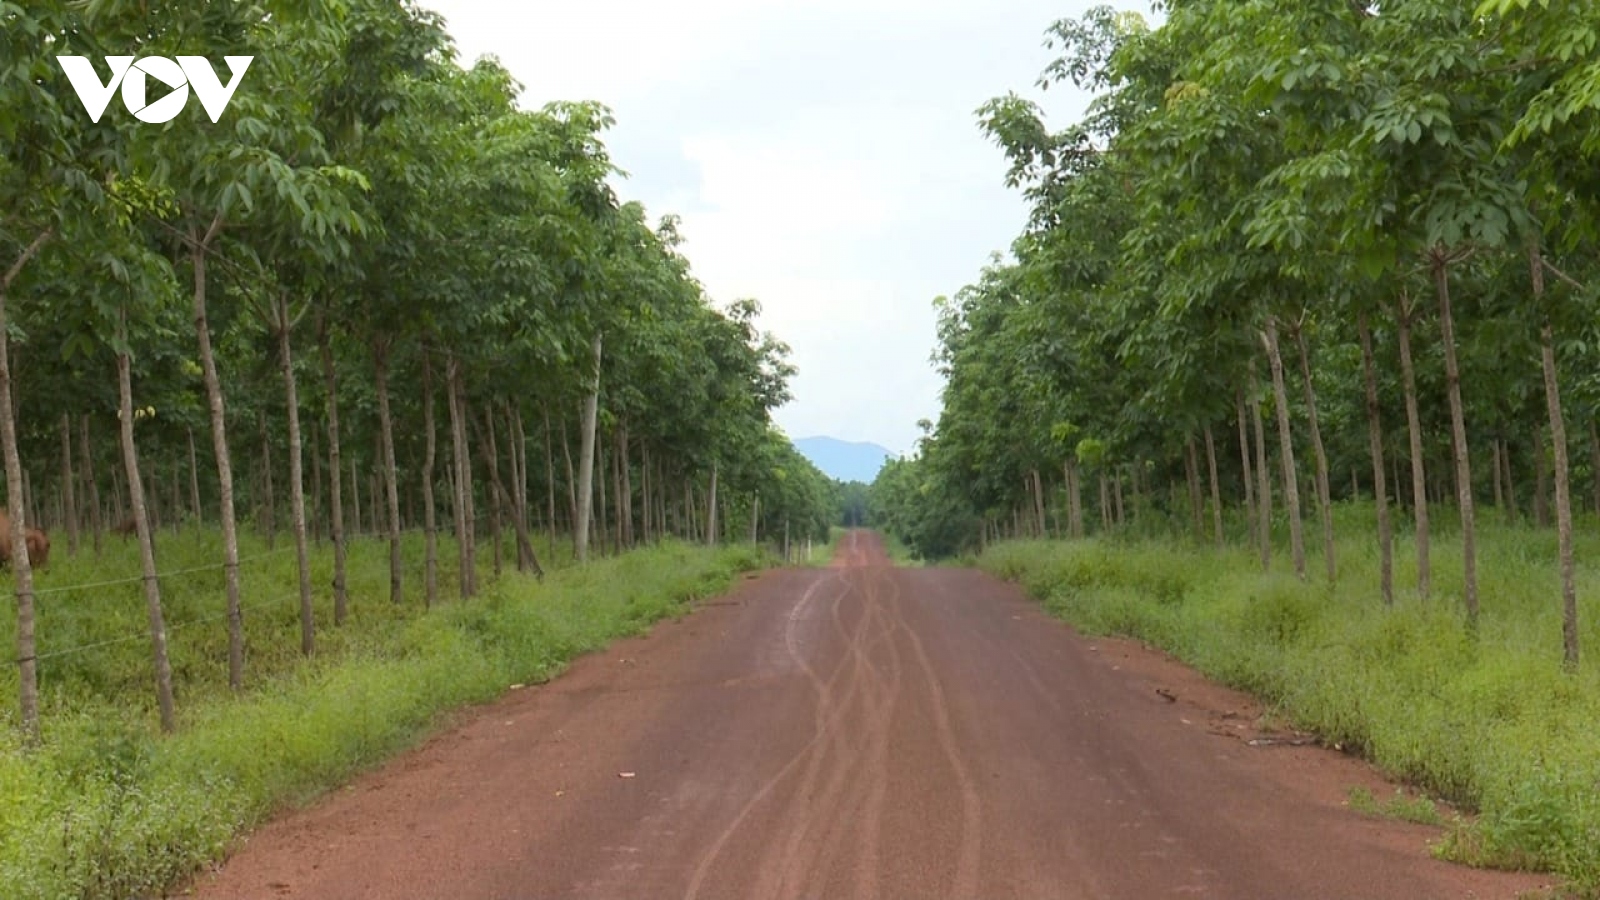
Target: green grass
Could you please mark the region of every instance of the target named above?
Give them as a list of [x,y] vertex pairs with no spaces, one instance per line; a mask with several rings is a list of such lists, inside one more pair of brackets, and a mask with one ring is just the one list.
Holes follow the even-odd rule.
[[831,565],[840,543],[848,533],[848,529],[838,526],[830,526],[828,542],[814,545],[809,560],[804,564],[812,567],[827,567]]
[[[1408,535],[1396,540],[1396,607],[1386,609],[1378,596],[1376,546],[1370,536],[1370,505],[1339,508],[1339,581],[1326,584],[1313,535],[1306,584],[1294,579],[1280,550],[1269,575],[1249,550],[1215,551],[1178,539],[1011,542],[992,547],[977,563],[992,573],[1018,582],[1051,612],[1089,633],[1129,635],[1159,645],[1222,682],[1250,691],[1284,712],[1298,725],[1370,758],[1389,774],[1479,815],[1452,826],[1437,852],[1448,858],[1481,866],[1552,871],[1568,878],[1575,890],[1600,897],[1600,663],[1600,620],[1585,606],[1580,636],[1590,655],[1574,674],[1561,671],[1560,599],[1554,533],[1487,524],[1479,535],[1481,622],[1476,640],[1465,627],[1459,599],[1462,581],[1459,539],[1448,531],[1433,542],[1435,597],[1417,600]],[[1600,530],[1592,520],[1579,523],[1578,560],[1600,555]],[[1579,598],[1600,596],[1600,569],[1579,567]]]
[[1383,802],[1378,801],[1368,788],[1356,787],[1349,790],[1348,801],[1351,808],[1365,815],[1432,826],[1440,826],[1446,823],[1435,802],[1426,796],[1408,797],[1403,790],[1397,789],[1393,797]]
[[897,567],[921,567],[927,564],[918,558],[902,543],[894,537],[886,533],[880,533],[883,538],[887,554]]
[[[164,582],[181,724],[173,737],[156,735],[146,640],[109,645],[43,660],[44,744],[26,753],[15,742],[15,713],[8,708],[0,728],[0,895],[9,898],[125,898],[159,893],[221,855],[236,836],[282,808],[305,802],[420,739],[450,710],[495,698],[513,684],[547,681],[578,655],[686,610],[692,601],[721,592],[738,573],[768,564],[761,552],[749,547],[710,549],[671,543],[552,573],[543,584],[509,570],[502,579],[480,578],[480,597],[421,611],[420,540],[407,540],[409,602],[400,608],[388,603],[386,545],[360,542],[351,548],[351,619],[334,629],[324,590],[319,590],[319,652],[309,662],[299,656],[293,554],[270,554],[254,541],[247,549],[245,590],[249,627],[248,689],[235,697],[226,688],[226,640],[220,620],[220,576],[214,571]],[[38,621],[41,654],[142,633],[143,603],[135,584],[43,595]],[[70,561],[61,547],[40,588],[122,578],[137,570],[132,549],[116,543],[97,563],[89,553]],[[164,540],[160,567],[168,571],[213,563],[216,535],[198,530]],[[331,562],[319,553],[314,585],[327,585]],[[15,698],[15,666],[0,676],[0,690]],[[441,565],[441,587],[455,584],[455,570]],[[453,560],[453,545],[442,544],[441,556]],[[0,627],[10,634],[14,610]]]

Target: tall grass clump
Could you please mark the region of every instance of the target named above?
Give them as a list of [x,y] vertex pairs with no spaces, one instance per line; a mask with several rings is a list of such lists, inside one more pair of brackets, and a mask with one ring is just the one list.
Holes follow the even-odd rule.
[[[0,715],[0,893],[8,900],[113,899],[158,895],[224,853],[230,841],[277,810],[304,802],[417,741],[446,711],[495,698],[511,684],[547,681],[578,655],[686,609],[691,602],[723,591],[738,573],[766,565],[764,553],[748,546],[716,549],[669,543],[553,573],[542,583],[513,572],[487,583],[482,597],[421,610],[421,597],[397,610],[387,598],[387,547],[373,543],[352,546],[352,618],[340,629],[324,623],[316,658],[298,657],[292,558],[260,567],[247,584],[265,605],[251,617],[251,687],[241,696],[227,691],[222,623],[174,630],[175,670],[181,661],[180,729],[169,738],[155,735],[145,645],[112,645],[101,652],[58,657],[43,673],[50,688],[43,746],[27,752],[17,744],[15,722]],[[40,637],[56,633],[59,647],[137,625],[115,593],[42,608]],[[217,591],[175,583],[169,606],[174,623],[215,613]],[[214,536],[200,533],[171,541],[162,567],[180,570],[191,551],[198,558]],[[64,584],[94,581],[93,562],[76,560],[47,577]]]
[[[993,545],[977,562],[984,570],[1017,583],[1051,612],[1087,633],[1130,636],[1160,646],[1219,681],[1249,691],[1331,743],[1366,756],[1387,772],[1478,814],[1473,820],[1454,823],[1438,849],[1442,856],[1481,866],[1552,871],[1589,896],[1600,896],[1600,648],[1600,623],[1591,615],[1580,624],[1587,657],[1577,672],[1562,671],[1560,607],[1554,533],[1495,524],[1483,526],[1479,542],[1482,613],[1477,635],[1468,630],[1460,603],[1461,575],[1458,539],[1447,523],[1434,542],[1434,595],[1417,597],[1407,535],[1396,537],[1396,605],[1385,608],[1377,592],[1377,556],[1368,525],[1371,506],[1341,509],[1337,583],[1326,583],[1312,545],[1308,583],[1293,577],[1280,551],[1269,574],[1250,550],[1215,551],[1180,538],[1009,542]],[[1600,571],[1580,568],[1579,597],[1600,596]],[[1600,554],[1600,535],[1587,528],[1577,547],[1580,561]]]

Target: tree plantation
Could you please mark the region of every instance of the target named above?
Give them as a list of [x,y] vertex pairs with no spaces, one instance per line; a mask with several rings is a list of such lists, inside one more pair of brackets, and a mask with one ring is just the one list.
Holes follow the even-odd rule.
[[[7,731],[37,742],[53,714],[110,704],[152,713],[164,731],[180,726],[186,690],[222,680],[237,693],[290,664],[285,656],[350,650],[346,621],[490,594],[504,571],[531,573],[669,539],[710,545],[826,538],[837,504],[833,487],[770,423],[770,412],[788,399],[788,347],[757,329],[755,301],[715,307],[689,270],[672,216],[652,223],[639,205],[618,203],[603,135],[612,119],[598,103],[519,106],[520,87],[492,57],[463,68],[438,16],[402,0],[311,2],[0,2],[0,416],[10,528],[5,549],[15,583],[14,661],[1,681],[21,703],[3,717]],[[87,56],[104,84],[109,56],[201,57],[254,59],[216,125],[197,102],[165,124],[141,123],[114,99],[97,125],[80,103],[57,56]]]
[[[1022,580],[1059,612],[1087,627],[1140,635],[1277,700],[1309,723],[1445,796],[1486,811],[1483,829],[1455,845],[1456,857],[1505,865],[1552,865],[1590,885],[1600,880],[1592,802],[1597,671],[1582,655],[1600,636],[1589,609],[1600,524],[1600,269],[1595,265],[1600,133],[1600,11],[1592,4],[1515,1],[1359,3],[1171,1],[1159,26],[1106,7],[1052,26],[1047,43],[1058,53],[1039,85],[1072,84],[1095,95],[1083,119],[1057,131],[1038,107],[1013,93],[983,105],[979,123],[1009,160],[1008,184],[1025,192],[1033,216],[1012,251],[952,298],[937,300],[944,409],[913,459],[891,463],[872,488],[874,519],[928,558],[984,551],[984,566]],[[1002,540],[1092,537],[1076,549]]]

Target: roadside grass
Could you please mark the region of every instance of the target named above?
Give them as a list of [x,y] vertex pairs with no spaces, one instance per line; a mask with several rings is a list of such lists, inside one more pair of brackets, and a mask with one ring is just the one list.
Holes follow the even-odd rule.
[[884,542],[887,555],[897,567],[920,568],[929,564],[918,558],[900,541],[889,534],[880,532]]
[[[137,639],[41,660],[44,741],[32,752],[19,747],[11,705],[0,717],[0,892],[5,898],[123,898],[160,895],[224,853],[233,839],[282,808],[302,804],[416,742],[453,709],[494,699],[513,684],[547,682],[576,657],[621,636],[641,633],[657,620],[685,612],[693,601],[722,592],[738,574],[771,562],[754,547],[705,548],[670,542],[576,568],[552,570],[543,584],[508,567],[501,579],[480,578],[480,597],[421,608],[421,538],[407,538],[407,601],[398,607],[388,600],[387,545],[353,541],[350,565],[351,615],[343,627],[333,628],[328,593],[332,553],[317,554],[318,647],[311,660],[300,657],[294,554],[273,554],[252,537],[244,569],[249,643],[247,690],[236,696],[226,687],[226,648],[219,572],[163,580],[181,725],[173,736],[157,735],[143,607],[138,583],[42,595],[39,622],[40,655],[133,635]],[[61,550],[39,587],[116,580],[138,571],[131,548],[110,544],[98,562],[89,552],[71,560]],[[164,571],[209,565],[215,560],[216,534],[198,530],[163,538],[160,563]],[[441,541],[441,588],[455,585],[454,545]],[[0,691],[15,698],[16,668],[7,666]],[[7,609],[0,631],[14,629],[14,609]]]
[[1441,826],[1445,824],[1445,819],[1432,799],[1425,796],[1407,796],[1403,790],[1396,789],[1395,796],[1380,802],[1367,787],[1354,787],[1349,790],[1348,802],[1351,809],[1368,816],[1391,819],[1431,826]]
[[813,545],[810,556],[806,563],[807,566],[824,568],[830,566],[842,541],[848,533],[848,530],[840,526],[830,526],[828,542]]
[[[1312,527],[1308,526],[1308,583],[1296,580],[1280,547],[1267,574],[1252,551],[1241,548],[1219,551],[1179,538],[1009,542],[993,546],[976,562],[994,575],[1017,582],[1049,611],[1089,634],[1118,634],[1145,640],[1182,658],[1208,676],[1258,696],[1325,741],[1368,757],[1387,772],[1477,816],[1450,824],[1437,855],[1476,866],[1547,871],[1563,876],[1581,896],[1600,897],[1600,724],[1600,621],[1585,615],[1579,633],[1589,655],[1575,673],[1562,672],[1560,603],[1555,534],[1487,521],[1478,534],[1481,619],[1476,640],[1466,628],[1460,602],[1462,574],[1458,529],[1445,522],[1433,540],[1434,597],[1417,599],[1410,535],[1396,538],[1396,604],[1386,609],[1377,590],[1377,555],[1369,504],[1351,504],[1337,511],[1339,581],[1326,583]],[[1578,523],[1577,559],[1592,560],[1600,553],[1600,529],[1592,519]],[[1578,597],[1600,596],[1600,568],[1579,568]]]

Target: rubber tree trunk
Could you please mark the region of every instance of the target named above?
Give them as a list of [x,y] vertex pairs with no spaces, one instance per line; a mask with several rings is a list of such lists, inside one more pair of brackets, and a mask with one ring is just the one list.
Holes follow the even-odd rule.
[[1212,426],[1208,423],[1204,427],[1204,435],[1211,506],[1214,545],[1220,550],[1224,544],[1224,534],[1218,460]]
[[422,476],[422,487],[424,503],[425,559],[425,605],[430,608],[438,602],[438,576],[437,517],[434,477],[437,452],[435,413],[435,396],[432,369],[432,353],[425,347],[423,354],[423,424],[425,435],[425,446]]
[[27,264],[53,236],[53,230],[45,230],[27,247],[0,278],[0,444],[3,451],[7,494],[7,507],[11,523],[11,565],[16,586],[17,608],[16,642],[19,673],[20,724],[25,743],[31,746],[39,741],[37,662],[35,639],[35,597],[32,568],[26,544],[27,523],[23,493],[23,472],[18,446],[12,398],[12,385],[6,303],[10,288]]
[[1280,459],[1286,510],[1289,522],[1292,561],[1296,577],[1302,580],[1306,578],[1305,551],[1298,482],[1287,396],[1287,391],[1276,317],[1268,315],[1264,334],[1271,370],[1276,411]]
[[[1255,472],[1257,480],[1258,520],[1260,524],[1259,545],[1263,572],[1270,568],[1272,534],[1272,496],[1270,472],[1268,468],[1264,422],[1259,401],[1252,400],[1252,404],[1255,457]],[[1251,397],[1255,398],[1257,393],[1254,360],[1251,364]]]
[[280,290],[277,303],[276,322],[287,409],[290,492],[291,496],[291,524],[294,536],[298,565],[302,654],[310,656],[315,650],[315,627],[306,521],[303,465],[297,385],[292,358],[291,323],[287,296]]
[[502,575],[502,530],[505,502],[505,490],[502,485],[499,471],[497,434],[494,425],[493,406],[492,402],[486,405],[484,420],[485,426],[476,426],[480,433],[478,444],[490,477],[490,522],[492,545],[493,576],[497,579]]
[[1548,498],[1550,476],[1544,429],[1542,425],[1535,428],[1532,445],[1532,454],[1534,465],[1534,483],[1533,512],[1534,520],[1536,528],[1547,528],[1550,524],[1550,515]]
[[565,481],[568,505],[567,521],[571,531],[574,559],[577,559],[579,538],[578,522],[577,479],[575,475],[571,453],[570,437],[567,426],[567,421],[563,417],[561,427],[561,440],[566,477]]
[[229,685],[234,691],[243,688],[244,652],[243,618],[240,591],[238,539],[233,487],[234,483],[230,451],[227,437],[225,402],[216,365],[207,318],[207,253],[223,221],[218,217],[207,235],[201,236],[195,228],[190,233],[191,260],[194,274],[194,321],[209,409],[214,451],[218,474],[220,519],[223,541],[227,625],[229,637]]
[[1593,500],[1596,513],[1600,515],[1600,426],[1597,426],[1595,419],[1590,419],[1588,432],[1591,458],[1591,477],[1594,496]]
[[318,340],[327,400],[327,451],[329,475],[330,521],[330,538],[334,551],[333,590],[334,622],[341,626],[346,618],[348,602],[346,573],[347,552],[342,491],[342,468],[337,374],[331,346],[331,338],[326,318],[319,312],[317,323]]
[[1433,268],[1440,313],[1441,334],[1445,356],[1446,378],[1454,444],[1453,448],[1463,548],[1463,596],[1469,627],[1476,631],[1479,612],[1476,560],[1474,503],[1468,445],[1460,382],[1460,375],[1449,286],[1448,268],[1442,256],[1436,254]]
[[468,464],[460,398],[455,386],[458,378],[459,364],[452,352],[447,361],[446,389],[451,427],[454,494],[452,505],[458,551],[458,587],[462,600],[472,596],[471,570],[475,563],[470,551],[468,532],[473,526],[466,502],[466,478],[465,469]]
[[390,597],[392,604],[403,604],[403,574],[401,540],[401,523],[393,421],[389,391],[390,346],[385,340],[373,343],[374,375],[380,423],[380,437],[384,477],[389,551]]
[[1503,472],[1502,461],[1501,440],[1497,436],[1491,443],[1491,467],[1493,471],[1492,486],[1493,505],[1504,514]]
[[275,548],[276,531],[277,527],[271,446],[265,410],[259,415],[259,427],[262,450],[263,498],[264,522],[267,539],[267,546],[269,551]]
[[553,560],[555,556],[556,528],[556,505],[555,472],[553,450],[553,436],[547,405],[543,410],[545,446],[546,493],[547,509],[548,549],[549,557]]
[[706,544],[714,547],[718,541],[717,497],[718,493],[719,465],[714,460],[710,477],[707,501],[707,511]]
[[73,463],[71,417],[69,413],[63,413],[60,420],[61,456],[62,466],[63,518],[68,537],[68,553],[76,557],[79,547],[79,528],[78,501],[75,490],[75,475]]
[[1374,494],[1380,554],[1380,581],[1382,597],[1386,605],[1393,605],[1393,551],[1392,527],[1388,504],[1381,418],[1371,331],[1367,315],[1364,310],[1358,313],[1357,324],[1363,359],[1363,377],[1365,393],[1365,409],[1368,426],[1369,448],[1373,469]]
[[1248,434],[1247,419],[1242,391],[1235,390],[1236,410],[1246,517],[1250,545],[1256,545],[1258,538],[1258,525],[1251,457],[1251,446]]
[[1204,516],[1202,496],[1199,480],[1198,463],[1198,454],[1195,442],[1192,437],[1185,444],[1185,479],[1191,515],[1191,524],[1194,537],[1197,541],[1203,539],[1203,527]]
[[[90,437],[90,415],[84,414],[80,421],[80,457],[83,461],[84,473],[84,482],[90,509],[89,526],[92,533],[93,549],[98,558],[102,549],[101,541],[103,529],[103,520],[98,482],[95,472]],[[192,429],[190,439],[192,448]]]
[[602,336],[597,333],[592,342],[593,364],[591,387],[584,400],[581,440],[580,467],[577,490],[576,551],[577,561],[582,564],[588,560],[591,523],[594,511],[594,469],[596,434],[602,351]]
[[1426,599],[1431,592],[1431,542],[1424,449],[1414,365],[1411,347],[1411,329],[1413,322],[1413,313],[1406,297],[1402,296],[1396,316],[1398,348],[1402,372],[1402,386],[1406,411],[1410,457],[1417,574],[1417,589],[1419,597]]
[[[167,645],[167,636],[153,545],[153,536],[146,505],[135,442],[130,357],[124,348],[117,356],[120,421],[120,440],[125,470],[129,475],[130,497],[139,545],[152,653],[153,670],[161,729],[170,734],[176,728],[171,670]],[[126,312],[123,308],[118,325],[119,346],[127,348]]]
[[186,433],[188,450],[190,502],[196,526],[202,525],[204,521],[204,513],[201,501],[196,446],[192,428],[187,428]]
[[[1541,329],[1541,356],[1550,432],[1554,456],[1554,483],[1562,600],[1563,662],[1569,671],[1575,671],[1579,663],[1580,652],[1574,566],[1572,509],[1570,491],[1570,475],[1566,429],[1560,393],[1552,324],[1546,312]],[[1530,270],[1536,306],[1543,311],[1545,290],[1542,251],[1535,241],[1529,245]]]
[[1295,328],[1295,335],[1303,386],[1304,396],[1308,413],[1308,425],[1312,442],[1315,467],[1316,485],[1323,540],[1323,553],[1327,578],[1330,583],[1336,581],[1337,575],[1335,536],[1331,503],[1331,490],[1328,457],[1322,438],[1308,346],[1304,336],[1304,328]]

